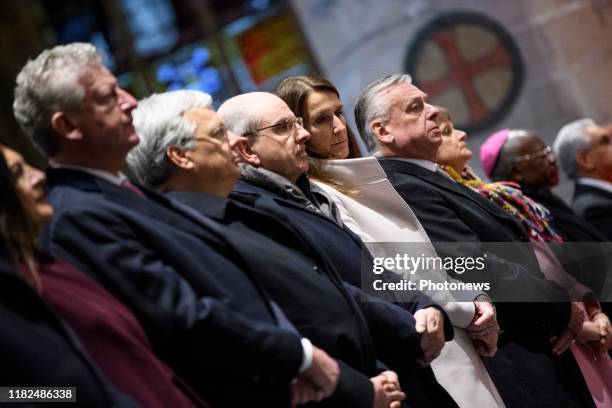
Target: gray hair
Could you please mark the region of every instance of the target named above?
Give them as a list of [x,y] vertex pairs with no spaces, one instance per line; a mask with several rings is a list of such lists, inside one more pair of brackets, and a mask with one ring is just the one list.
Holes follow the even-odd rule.
[[580,172],[579,166],[576,161],[577,154],[588,149],[591,144],[591,140],[588,134],[587,128],[596,124],[591,118],[583,118],[569,123],[562,127],[558,133],[553,145],[553,149],[559,161],[560,166],[570,179],[578,179]]
[[510,129],[507,138],[500,151],[490,176],[492,181],[506,181],[510,180],[510,174],[515,164],[517,149],[519,145],[517,142],[520,138],[526,137],[534,133],[530,131],[522,129]]
[[176,145],[186,149],[193,149],[195,145],[195,136],[196,124],[186,121],[182,115],[186,112],[200,108],[207,108],[212,109],[212,99],[210,95],[199,91],[191,90],[179,90],[149,96],[138,103],[138,107],[132,112],[133,122],[140,138],[140,143],[128,153],[127,160],[128,166],[136,178],[145,185],[155,188],[163,184],[172,173],[174,167],[166,155],[167,150],[171,145]]
[[17,76],[14,97],[13,109],[14,115],[22,130],[46,156],[52,156],[58,152],[58,137],[51,125],[51,116],[58,111],[79,111],[85,94],[85,90],[79,80],[84,72],[91,67],[101,63],[101,58],[94,46],[88,43],[72,43],[72,44],[57,46],[42,52],[36,59],[28,61]]
[[410,75],[406,74],[392,74],[376,81],[364,88],[356,100],[355,109],[355,119],[358,130],[369,152],[372,153],[378,145],[378,140],[369,125],[374,119],[378,119],[387,120],[390,108],[390,99],[384,93],[389,87],[401,84],[412,84],[412,79]]

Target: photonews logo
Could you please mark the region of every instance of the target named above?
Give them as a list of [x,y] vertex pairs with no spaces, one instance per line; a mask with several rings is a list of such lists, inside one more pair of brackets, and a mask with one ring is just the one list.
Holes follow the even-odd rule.
[[414,274],[421,271],[431,271],[440,270],[453,271],[458,274],[462,274],[473,270],[482,271],[485,267],[486,254],[480,257],[450,257],[426,256],[422,254],[416,257],[405,254],[397,254],[393,257],[373,257],[373,273],[377,274],[381,274],[386,270],[400,271],[407,273]]

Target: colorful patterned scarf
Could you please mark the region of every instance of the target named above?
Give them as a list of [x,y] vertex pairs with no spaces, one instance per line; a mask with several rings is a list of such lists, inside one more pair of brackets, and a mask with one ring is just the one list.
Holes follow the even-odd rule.
[[548,209],[541,204],[524,195],[520,189],[519,185],[513,182],[503,182],[487,183],[482,180],[467,166],[461,174],[449,166],[443,166],[444,170],[457,182],[475,191],[501,208],[506,212],[520,221],[527,231],[532,239],[543,242],[563,242],[562,238],[558,235],[550,225],[552,217]]

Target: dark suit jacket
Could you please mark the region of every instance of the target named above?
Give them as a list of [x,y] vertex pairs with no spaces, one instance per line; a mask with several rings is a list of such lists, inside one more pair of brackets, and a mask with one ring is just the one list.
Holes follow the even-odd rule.
[[550,246],[565,269],[579,281],[590,288],[603,300],[610,301],[609,294],[605,294],[601,291],[607,277],[612,275],[612,246],[607,243],[608,239],[591,224],[579,216],[559,197],[547,188],[537,188],[523,187],[522,189],[525,194],[546,207],[553,217],[551,225],[567,244],[554,244]]
[[[0,371],[0,385],[7,386],[25,387],[30,386],[76,386],[78,406],[98,407],[138,407],[136,403],[113,388],[94,364],[71,329],[55,314],[32,288],[16,273],[16,267],[9,258],[4,247],[4,243],[0,237],[0,322],[0,357],[2,364]],[[16,403],[15,407],[30,406],[40,406],[40,404]],[[53,403],[54,406],[77,406],[73,403]]]
[[[342,281],[335,272],[326,266],[288,226],[263,212],[230,200],[196,192],[177,191],[168,193],[171,198],[189,206],[241,235],[241,253],[274,301],[280,306],[303,336],[307,337],[316,345],[364,374],[360,376],[347,371],[342,376],[345,381],[339,388],[343,395],[335,395],[327,405],[334,406],[343,405],[371,407],[373,403],[373,393],[368,378],[377,374],[376,353],[367,324],[358,305],[344,287]],[[396,322],[376,333],[377,338],[396,338],[403,336],[400,346],[388,351],[400,359],[421,354],[419,339],[415,330],[413,317],[403,310],[390,305],[383,315],[385,323],[391,321],[390,316],[396,317]],[[265,231],[273,235],[273,239],[256,231]]]
[[[458,279],[465,280],[472,279],[490,281],[499,291],[491,291],[492,299],[508,297],[506,291],[516,294],[522,293],[527,299],[540,300],[540,304],[496,303],[500,324],[505,331],[500,337],[499,350],[495,357],[484,360],[507,406],[592,406],[593,402],[575,361],[569,351],[557,359],[552,356],[549,335],[553,333],[560,333],[568,324],[570,307],[567,293],[558,285],[544,279],[532,249],[527,245],[518,245],[501,253],[487,253],[486,267],[481,275],[455,275]],[[521,225],[498,207],[471,190],[443,176],[409,162],[393,159],[381,159],[380,163],[397,191],[411,207],[439,251],[440,256],[481,256],[495,247],[479,246],[479,242],[527,243],[528,239]],[[438,244],[447,242],[474,243],[455,247]],[[544,301],[566,299],[564,303]],[[500,256],[513,256],[510,262]],[[466,247],[470,253],[462,253]]]
[[143,187],[146,197],[81,171],[62,169],[48,169],[49,200],[55,209],[55,217],[42,234],[41,242],[57,257],[68,260],[79,269],[91,275],[132,310],[144,328],[158,356],[166,362],[213,406],[240,406],[256,404],[274,407],[288,405],[288,384],[297,373],[303,354],[299,335],[276,306],[272,304],[236,249],[240,244],[240,236],[222,231],[217,224],[204,218],[192,210]]
[[[349,289],[352,293],[361,283],[361,268],[362,244],[359,238],[347,228],[338,226],[334,221],[290,199],[282,197],[263,187],[239,180],[231,196],[235,200],[269,214],[291,228],[321,259],[341,276],[343,280],[352,285]],[[374,338],[379,360],[398,372],[402,385],[407,393],[407,401],[414,406],[455,406],[454,402],[441,386],[434,379],[430,369],[420,370],[414,363],[414,355],[409,355],[410,360],[397,358],[397,353],[402,345],[393,339],[398,337],[389,334],[387,327],[394,327],[394,316],[384,312],[388,302],[374,301],[370,297],[371,301],[364,301],[359,304],[366,317],[373,316],[367,320]],[[404,308],[413,311],[435,305],[427,296],[415,293],[414,302],[401,304]],[[268,227],[260,231],[273,237],[278,233],[278,229]],[[446,318],[445,325],[447,339],[452,338],[452,329]],[[363,292],[359,292],[359,296],[366,296]],[[390,271],[389,275],[394,276]]]
[[572,206],[576,213],[598,229],[598,231],[606,237],[608,241],[612,241],[612,193],[596,187],[579,184],[576,184],[575,187]]

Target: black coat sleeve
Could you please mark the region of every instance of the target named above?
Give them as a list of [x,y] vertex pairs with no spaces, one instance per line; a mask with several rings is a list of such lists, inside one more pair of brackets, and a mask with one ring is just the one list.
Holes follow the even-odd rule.
[[[63,212],[56,217],[43,237],[52,253],[58,257],[68,260],[91,275],[132,309],[145,329],[156,351],[162,358],[169,359],[179,365],[205,368],[209,372],[227,373],[244,379],[258,378],[269,381],[287,381],[296,376],[303,357],[303,352],[299,335],[268,323],[253,321],[242,316],[217,299],[198,295],[187,281],[168,263],[137,236],[119,216],[113,213],[83,209]],[[205,268],[208,266],[195,264],[194,268]],[[217,265],[222,271],[224,265]]]
[[[534,325],[554,334],[562,332],[567,325],[570,315],[569,296],[565,290],[553,282],[546,280],[531,273],[518,263],[509,262],[492,253],[481,243],[478,236],[451,208],[445,197],[441,196],[436,190],[424,184],[416,183],[405,185],[399,184],[395,186],[401,196],[408,202],[436,248],[441,257],[480,257],[486,255],[485,268],[481,271],[473,271],[462,275],[449,271],[457,279],[470,282],[491,282],[491,290],[487,292],[498,308],[500,323],[506,322],[511,325]],[[537,303],[531,306],[517,302],[522,299]],[[516,301],[512,302],[503,302],[511,298]],[[457,245],[448,245],[440,243],[457,243]]]

